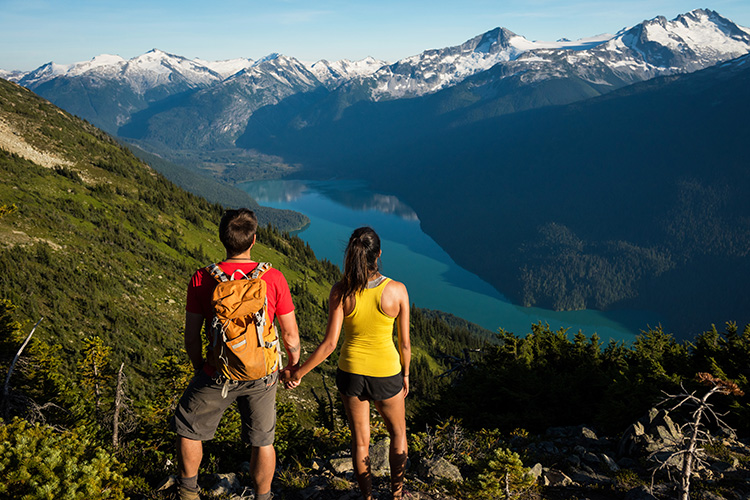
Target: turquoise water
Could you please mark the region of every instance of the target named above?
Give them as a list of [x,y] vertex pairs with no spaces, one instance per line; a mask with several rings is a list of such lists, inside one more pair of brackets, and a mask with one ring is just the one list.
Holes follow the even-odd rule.
[[406,284],[412,303],[419,307],[445,311],[473,322],[495,332],[500,328],[522,335],[531,332],[531,325],[540,322],[547,323],[554,329],[569,328],[569,333],[580,331],[589,336],[596,332],[606,343],[609,339],[630,342],[641,329],[657,323],[652,315],[638,312],[620,312],[615,315],[592,310],[559,312],[537,308],[525,308],[513,304],[490,285],[457,265],[429,236],[422,232],[417,215],[395,197],[370,191],[361,183],[350,181],[260,181],[239,185],[263,205],[294,210],[305,214],[312,222],[296,234],[309,244],[318,258],[325,258],[342,267],[344,248],[353,229],[366,225],[374,228],[381,238],[383,274]]

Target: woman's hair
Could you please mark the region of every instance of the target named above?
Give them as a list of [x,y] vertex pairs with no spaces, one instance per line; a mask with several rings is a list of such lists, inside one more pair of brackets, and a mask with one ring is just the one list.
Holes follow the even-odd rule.
[[219,228],[219,238],[226,250],[228,258],[242,253],[252,246],[258,224],[257,219],[253,211],[246,208],[242,208],[234,210],[227,210],[220,221]]
[[371,227],[363,227],[355,229],[350,238],[345,253],[344,270],[343,277],[340,282],[341,286],[342,300],[365,289],[370,275],[378,270],[378,259],[380,255],[380,240],[376,232]]

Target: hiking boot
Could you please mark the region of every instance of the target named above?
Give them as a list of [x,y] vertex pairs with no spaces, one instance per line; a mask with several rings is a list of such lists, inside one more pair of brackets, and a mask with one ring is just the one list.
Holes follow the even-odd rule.
[[186,487],[182,485],[178,485],[178,500],[200,500],[199,489],[194,490]]

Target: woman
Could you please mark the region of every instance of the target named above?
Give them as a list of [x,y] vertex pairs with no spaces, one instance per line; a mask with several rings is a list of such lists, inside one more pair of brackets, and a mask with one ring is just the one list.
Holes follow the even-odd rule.
[[[370,403],[371,399],[384,420],[390,436],[389,458],[393,499],[402,498],[407,449],[404,400],[409,391],[409,370],[411,354],[409,331],[409,301],[406,286],[380,274],[378,264],[381,253],[379,236],[370,227],[364,227],[354,230],[346,249],[343,279],[333,286],[330,294],[328,323],[324,339],[306,362],[290,374],[290,378],[286,383],[288,388],[297,386],[302,377],[327,358],[335,350],[343,325],[344,341],[338,361],[337,384],[347,415],[352,435],[352,458],[355,474],[364,500],[370,500],[372,487],[369,455],[370,433]],[[393,341],[393,326],[395,320],[398,333],[398,350]]]

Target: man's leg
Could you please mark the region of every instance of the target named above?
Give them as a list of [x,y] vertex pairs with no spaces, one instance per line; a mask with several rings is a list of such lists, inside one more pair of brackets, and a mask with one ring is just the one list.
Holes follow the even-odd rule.
[[250,466],[251,473],[256,486],[256,500],[264,500],[270,497],[271,486],[275,470],[276,460],[275,450],[273,445],[259,446],[252,446]]
[[199,469],[202,458],[202,441],[189,439],[178,435],[177,450],[179,466],[178,491],[181,499],[195,499],[199,498],[199,487],[197,482]]
[[198,475],[200,464],[202,460],[202,441],[189,439],[178,435],[177,447],[180,478],[189,478]]

